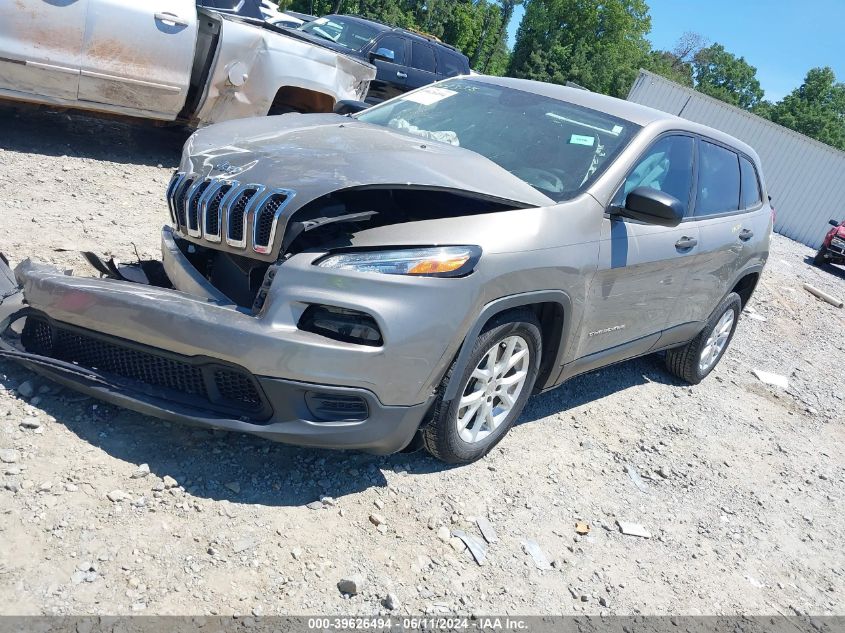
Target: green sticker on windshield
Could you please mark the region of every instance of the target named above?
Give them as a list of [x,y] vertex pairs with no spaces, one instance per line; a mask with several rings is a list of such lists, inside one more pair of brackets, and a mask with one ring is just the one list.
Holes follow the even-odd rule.
[[591,136],[572,134],[570,138],[570,144],[575,144],[589,146],[593,146],[595,141],[595,137]]

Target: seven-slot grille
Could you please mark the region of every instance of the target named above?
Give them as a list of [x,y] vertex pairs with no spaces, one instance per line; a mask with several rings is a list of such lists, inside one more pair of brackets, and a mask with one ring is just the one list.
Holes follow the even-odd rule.
[[181,233],[213,243],[225,242],[228,246],[245,250],[249,248],[260,254],[268,254],[272,251],[276,237],[276,230],[279,218],[295,194],[291,189],[269,188],[263,185],[218,178],[201,178],[196,175],[176,172],[171,180],[166,193],[172,221]]
[[122,379],[143,390],[155,389],[158,396],[174,401],[255,419],[266,419],[267,407],[254,378],[244,370],[234,367],[206,363],[198,364],[191,359],[168,352],[138,345],[32,315],[27,317],[22,336],[22,342],[27,351],[77,365],[105,375]]

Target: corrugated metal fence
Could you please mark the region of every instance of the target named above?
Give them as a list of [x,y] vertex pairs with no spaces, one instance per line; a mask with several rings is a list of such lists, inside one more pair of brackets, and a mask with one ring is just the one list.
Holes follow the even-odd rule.
[[628,96],[628,100],[664,111],[723,131],[745,142],[756,150],[761,159],[767,186],[777,213],[775,231],[814,248],[819,247],[825,234],[830,228],[827,224],[830,218],[842,219],[845,215],[845,153],[745,111],[675,83],[642,69]]

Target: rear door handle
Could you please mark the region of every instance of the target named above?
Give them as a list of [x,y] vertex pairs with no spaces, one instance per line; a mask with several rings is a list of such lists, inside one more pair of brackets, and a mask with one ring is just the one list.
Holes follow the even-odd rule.
[[396,76],[399,78],[407,78],[407,74],[401,71],[397,71]]
[[678,250],[689,250],[697,245],[697,239],[684,236],[675,243],[675,245]]
[[168,12],[159,12],[154,15],[155,19],[162,22],[170,22],[174,24],[179,26],[183,26],[187,27],[189,24],[188,20],[183,19],[176,15]]
[[739,239],[743,241],[747,241],[752,238],[754,234],[752,230],[748,229],[743,229],[739,234]]

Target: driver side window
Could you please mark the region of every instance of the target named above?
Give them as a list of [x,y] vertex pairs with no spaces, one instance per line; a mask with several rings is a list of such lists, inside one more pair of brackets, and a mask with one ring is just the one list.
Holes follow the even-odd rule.
[[648,149],[626,178],[613,200],[613,206],[624,206],[627,195],[637,187],[647,187],[670,194],[682,203],[686,215],[689,204],[693,170],[694,142],[693,137],[678,135],[662,137]]

